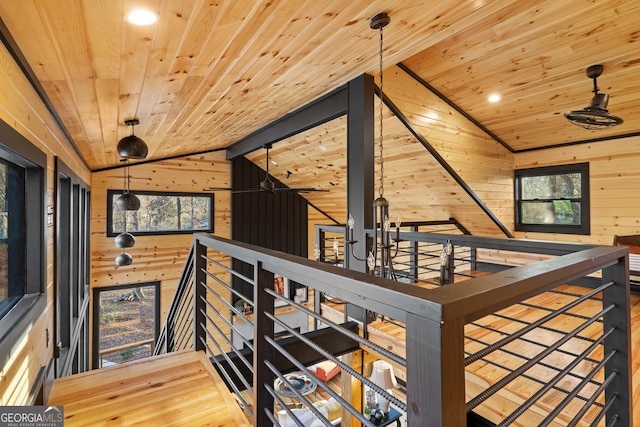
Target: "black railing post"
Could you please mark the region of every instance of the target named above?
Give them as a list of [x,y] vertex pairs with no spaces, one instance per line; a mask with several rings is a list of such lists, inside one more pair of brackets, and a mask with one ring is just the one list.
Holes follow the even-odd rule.
[[607,425],[613,425],[614,417],[616,425],[628,426],[635,425],[632,420],[633,416],[632,399],[633,394],[631,360],[632,362],[631,344],[630,306],[629,258],[627,254],[624,258],[620,258],[618,263],[603,269],[603,283],[614,282],[613,286],[606,289],[603,293],[603,304],[605,308],[611,306],[616,307],[604,315],[603,324],[604,331],[615,330],[612,334],[605,339],[604,346],[605,355],[615,352],[613,358],[605,365],[605,380],[614,374],[615,376],[611,384],[605,391],[605,402],[614,401],[607,413]]
[[319,256],[317,260],[324,263],[325,239],[325,232],[320,226],[316,225],[315,230],[315,240],[316,244],[315,248]]
[[[410,265],[411,275],[415,282],[417,282],[419,278],[419,269],[418,271],[419,263],[419,242],[415,241],[410,241],[411,252],[410,261]],[[410,231],[415,232],[419,231],[419,226],[415,225],[410,225]]]
[[203,245],[196,239],[195,245],[194,268],[194,287],[193,291],[194,299],[194,347],[196,351],[205,350],[206,334],[206,322],[205,317],[206,303],[206,288],[202,285],[206,283],[206,273],[205,275],[206,263],[207,247]]
[[408,313],[406,325],[407,372],[411,373],[407,378],[407,420],[409,426],[439,427],[444,426],[466,426],[464,348],[464,322],[461,318],[438,322]]
[[[318,262],[324,262],[325,244],[325,231],[321,226],[315,225],[315,239],[316,245],[315,249],[317,249],[318,257]],[[320,292],[316,292],[314,298],[314,311],[317,313],[321,313],[322,296]],[[319,328],[319,321],[316,319],[314,319],[314,330]]]
[[262,264],[258,263],[254,277],[258,278],[254,290],[254,347],[253,358],[254,374],[253,381],[255,405],[255,411],[254,426],[266,426],[272,424],[266,415],[264,410],[273,411],[274,399],[264,388],[266,383],[273,386],[276,376],[265,364],[266,360],[274,365],[275,359],[275,349],[266,341],[265,337],[274,338],[274,322],[263,314],[266,313],[274,314],[274,297],[266,293],[263,289],[274,290],[274,274],[262,268]]
[[469,255],[470,263],[470,269],[473,270],[477,270],[478,263],[477,260],[477,248],[474,246],[470,246],[470,257]]

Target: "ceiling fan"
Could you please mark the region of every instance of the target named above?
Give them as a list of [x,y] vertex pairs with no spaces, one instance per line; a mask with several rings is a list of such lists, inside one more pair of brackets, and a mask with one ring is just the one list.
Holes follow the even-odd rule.
[[271,179],[269,172],[269,151],[271,147],[271,144],[263,145],[266,150],[266,176],[264,180],[260,182],[258,187],[247,189],[239,189],[235,190],[231,188],[219,187],[212,187],[203,189],[203,191],[230,191],[234,194],[240,193],[261,192],[269,192],[273,193],[278,192],[306,193],[313,192],[327,192],[330,190],[324,190],[307,187],[299,188],[279,187],[275,187],[275,183]]
[[614,115],[610,114],[606,108],[608,104],[609,96],[608,94],[599,93],[597,85],[597,78],[603,73],[603,65],[597,64],[588,67],[586,71],[587,77],[593,79],[594,86],[593,91],[594,95],[589,105],[583,109],[566,112],[564,115],[571,123],[588,130],[602,129],[615,126],[623,123],[623,119]]

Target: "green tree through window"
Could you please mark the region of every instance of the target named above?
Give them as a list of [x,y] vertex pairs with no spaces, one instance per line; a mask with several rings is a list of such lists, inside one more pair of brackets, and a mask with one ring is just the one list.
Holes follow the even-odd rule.
[[516,230],[577,234],[589,234],[589,174],[588,163],[516,170],[515,174],[516,198]]
[[119,211],[115,205],[115,201],[123,192],[109,189],[107,199],[110,207],[107,229],[109,237],[125,231],[125,221],[127,231],[133,234],[151,234],[190,233],[196,231],[211,232],[213,223],[213,196],[208,194],[190,193],[142,192],[134,192],[141,202],[141,208],[137,211]]

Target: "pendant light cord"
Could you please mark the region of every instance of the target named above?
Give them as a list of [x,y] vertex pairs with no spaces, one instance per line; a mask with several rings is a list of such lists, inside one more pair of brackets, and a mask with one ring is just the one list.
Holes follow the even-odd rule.
[[383,106],[384,102],[383,81],[383,29],[384,25],[381,25],[379,29],[380,40],[379,41],[379,74],[380,78],[379,115],[379,148],[380,164],[379,195],[382,199],[384,195],[384,169],[383,146]]
[[[128,163],[128,159],[123,159],[120,161],[124,162],[124,180],[123,185],[125,189],[125,193],[129,193],[129,184]],[[127,229],[128,211],[124,209],[123,213],[124,233],[126,233]],[[123,251],[124,253],[124,249],[123,247]]]

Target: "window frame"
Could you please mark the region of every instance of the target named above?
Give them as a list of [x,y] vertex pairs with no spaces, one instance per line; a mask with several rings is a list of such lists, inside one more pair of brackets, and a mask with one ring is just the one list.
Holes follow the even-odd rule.
[[154,345],[157,344],[160,334],[162,325],[160,316],[162,304],[161,283],[160,281],[147,281],[149,282],[129,283],[97,287],[92,289],[92,339],[91,360],[93,369],[99,369],[100,335],[100,293],[116,290],[123,290],[141,287],[154,287],[155,296],[154,303],[154,329],[153,333],[154,339]]
[[[209,227],[205,228],[184,230],[168,230],[146,231],[137,231],[127,230],[127,232],[135,236],[164,235],[190,234],[203,232],[208,233],[212,233],[214,229],[214,219],[215,215],[214,202],[214,194],[210,193],[186,192],[154,191],[140,191],[131,191],[131,193],[137,196],[145,196],[143,195],[158,196],[189,197],[200,197],[210,199],[209,223]],[[114,196],[116,197],[124,193],[124,190],[112,189],[108,189],[106,203],[107,209],[107,218],[106,231],[107,237],[116,237],[123,231],[113,231],[113,214],[114,208],[112,204],[115,200]]]
[[0,119],[0,157],[25,169],[25,237],[26,241],[25,264],[25,293],[22,297],[0,320],[0,363],[5,363],[11,355],[11,348],[24,333],[31,324],[35,323],[46,309],[45,269],[46,263],[46,186],[47,155],[4,121]]
[[[515,231],[548,233],[590,235],[590,189],[589,162],[519,169],[514,170]],[[528,201],[522,199],[522,177],[528,177],[570,174],[571,173],[581,173],[581,198],[572,199],[580,202],[580,225],[558,224],[526,224],[522,223],[522,208],[523,202]],[[568,200],[566,199],[556,199],[559,200]]]

